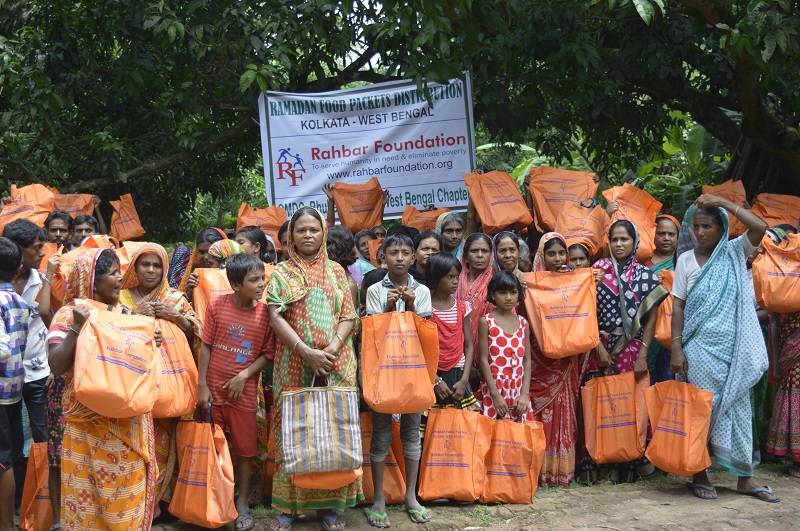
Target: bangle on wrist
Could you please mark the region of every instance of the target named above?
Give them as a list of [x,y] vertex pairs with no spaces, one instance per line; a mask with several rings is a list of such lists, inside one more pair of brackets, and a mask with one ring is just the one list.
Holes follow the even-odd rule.
[[738,214],[741,207],[740,205],[737,205],[735,210],[734,212],[734,216],[738,218]]
[[344,345],[345,341],[340,335],[338,332],[334,334],[336,339],[338,339],[341,345]]
[[677,336],[673,337],[671,341],[674,342],[677,340],[681,340],[682,339],[682,335]]
[[293,345],[291,351],[293,353],[295,352],[298,345],[299,344],[303,342],[301,339],[298,339]]
[[443,382],[443,378],[439,377],[438,376],[434,384],[434,387],[439,385],[439,384]]
[[80,331],[75,329],[76,328],[72,327],[73,326],[69,327],[69,331],[73,332],[76,336],[80,334]]

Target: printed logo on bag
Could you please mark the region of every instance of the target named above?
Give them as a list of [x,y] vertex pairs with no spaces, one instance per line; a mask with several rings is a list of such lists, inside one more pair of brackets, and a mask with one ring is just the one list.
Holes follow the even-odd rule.
[[276,161],[277,171],[277,180],[291,179],[290,186],[294,187],[298,186],[297,181],[302,180],[306,170],[303,165],[303,160],[298,152],[293,154],[290,146],[279,150],[278,157]]

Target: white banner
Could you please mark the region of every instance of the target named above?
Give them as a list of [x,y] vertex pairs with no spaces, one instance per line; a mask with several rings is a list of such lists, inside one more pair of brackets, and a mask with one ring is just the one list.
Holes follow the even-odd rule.
[[474,136],[470,82],[466,72],[463,78],[451,80],[447,85],[428,83],[432,107],[413,81],[386,82],[352,89],[312,94],[273,92],[262,93],[259,102],[262,147],[266,188],[270,204],[281,206],[291,215],[298,207],[311,206],[327,212],[327,199],[322,191],[323,184],[336,182],[363,183],[376,176],[387,193],[385,216],[400,216],[407,204],[421,210],[428,206],[457,208],[466,206],[468,197],[463,178],[474,168]]

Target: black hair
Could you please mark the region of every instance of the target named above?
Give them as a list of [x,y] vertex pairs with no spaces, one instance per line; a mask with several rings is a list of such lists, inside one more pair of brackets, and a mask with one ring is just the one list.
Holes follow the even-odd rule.
[[29,247],[39,241],[46,241],[46,236],[44,230],[30,221],[23,219],[18,219],[6,225],[2,232],[2,236],[11,240],[23,249]]
[[696,214],[700,214],[708,216],[715,220],[720,228],[724,227],[723,215],[720,209],[716,207],[704,207],[697,210]]
[[288,232],[289,225],[289,221],[285,221],[280,227],[277,233],[279,240],[280,240],[282,236]]
[[99,229],[99,225],[97,219],[91,215],[87,215],[81,214],[76,216],[73,222],[73,227],[77,227],[78,225],[85,224],[89,224],[93,226],[96,233]]
[[378,239],[373,231],[369,229],[363,229],[359,231],[354,235],[354,242],[356,246],[360,243],[363,238],[368,237],[372,240]]
[[103,249],[100,253],[95,262],[94,275],[95,281],[109,274],[113,265],[119,266],[119,259],[115,252],[111,249]]
[[428,230],[420,232],[414,240],[414,246],[415,252],[419,247],[420,243],[424,240],[429,239],[434,239],[438,242],[441,248],[441,236],[434,231]]
[[430,290],[434,292],[443,278],[454,268],[460,273],[462,269],[461,262],[449,253],[435,253],[430,256],[427,263],[425,272],[426,283]]
[[244,253],[233,255],[227,259],[225,266],[226,275],[228,280],[231,285],[241,285],[249,272],[252,270],[263,271],[264,267],[263,262],[257,257]]
[[627,232],[631,239],[636,240],[636,230],[632,222],[628,220],[618,220],[611,225],[609,229],[608,234],[610,240],[613,232],[617,227],[622,227]]
[[327,237],[327,247],[329,258],[343,267],[346,268],[355,263],[354,250],[354,238],[352,232],[342,225],[335,225],[329,229]]
[[487,301],[493,304],[495,303],[493,295],[499,291],[510,291],[517,290],[519,303],[524,300],[524,292],[521,284],[518,278],[513,274],[507,271],[500,271],[494,275],[488,285],[487,292]]
[[215,228],[208,227],[201,230],[197,235],[195,242],[196,244],[207,243],[213,244],[218,241],[225,239]]
[[510,231],[502,231],[496,235],[494,240],[498,246],[501,241],[506,238],[510,238],[513,241],[519,251],[520,245],[520,240],[518,236],[514,233]]
[[[543,252],[545,252],[550,249],[553,245],[558,244],[563,245],[563,243],[561,239],[557,238],[552,238],[546,242],[545,243],[543,247]],[[565,251],[567,250],[566,248]]]
[[406,235],[414,242],[416,238],[419,234],[418,230],[412,227],[407,226],[400,224],[395,224],[388,229],[386,233],[386,237],[397,234],[402,234]]
[[788,233],[793,234],[797,234],[798,232],[798,228],[790,224],[789,224],[783,223],[785,224],[780,224],[774,227],[774,228],[781,229]]
[[73,225],[73,220],[71,216],[67,212],[60,210],[56,210],[49,213],[44,223],[44,228],[47,229],[53,220],[60,220],[64,221],[67,225],[69,231],[72,231]]
[[21,263],[22,255],[20,247],[13,241],[6,237],[0,237],[0,282],[10,282],[20,267]]
[[[267,247],[269,243],[265,234],[261,228],[253,225],[245,226],[237,230],[235,235],[237,236],[241,235],[253,244],[260,244],[260,253],[258,257],[262,262],[268,262],[267,255]],[[272,249],[276,252],[278,250]]]
[[413,240],[406,234],[401,232],[389,235],[385,238],[381,245],[381,249],[385,254],[387,248],[395,246],[407,246],[413,251],[415,248]]
[[526,239],[529,249],[532,250],[538,249],[539,243],[544,234],[544,233],[538,230],[535,223],[531,223],[528,228]]
[[319,221],[321,225],[324,225],[325,221],[321,216],[320,212],[314,208],[308,207],[301,207],[292,215],[291,219],[290,224],[293,225],[298,221],[300,217],[305,216],[310,216]]
[[591,256],[590,252],[587,247],[583,244],[579,243],[574,243],[574,244],[568,246],[568,252],[572,250],[574,248],[580,249],[585,255],[587,259],[591,262]]
[[383,269],[377,268],[366,273],[363,278],[362,283],[361,289],[362,293],[366,293],[369,287],[383,280],[383,278],[389,273]]
[[493,246],[491,238],[487,235],[483,233],[474,233],[468,236],[464,244],[463,254],[466,256],[472,246],[476,242],[479,240],[485,241],[489,247],[491,253]]

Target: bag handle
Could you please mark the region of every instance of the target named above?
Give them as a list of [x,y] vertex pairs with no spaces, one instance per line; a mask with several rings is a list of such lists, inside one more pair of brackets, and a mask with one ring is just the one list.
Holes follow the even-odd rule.
[[212,403],[210,399],[206,404],[198,403],[195,409],[194,415],[194,419],[196,422],[209,423],[213,424]]

